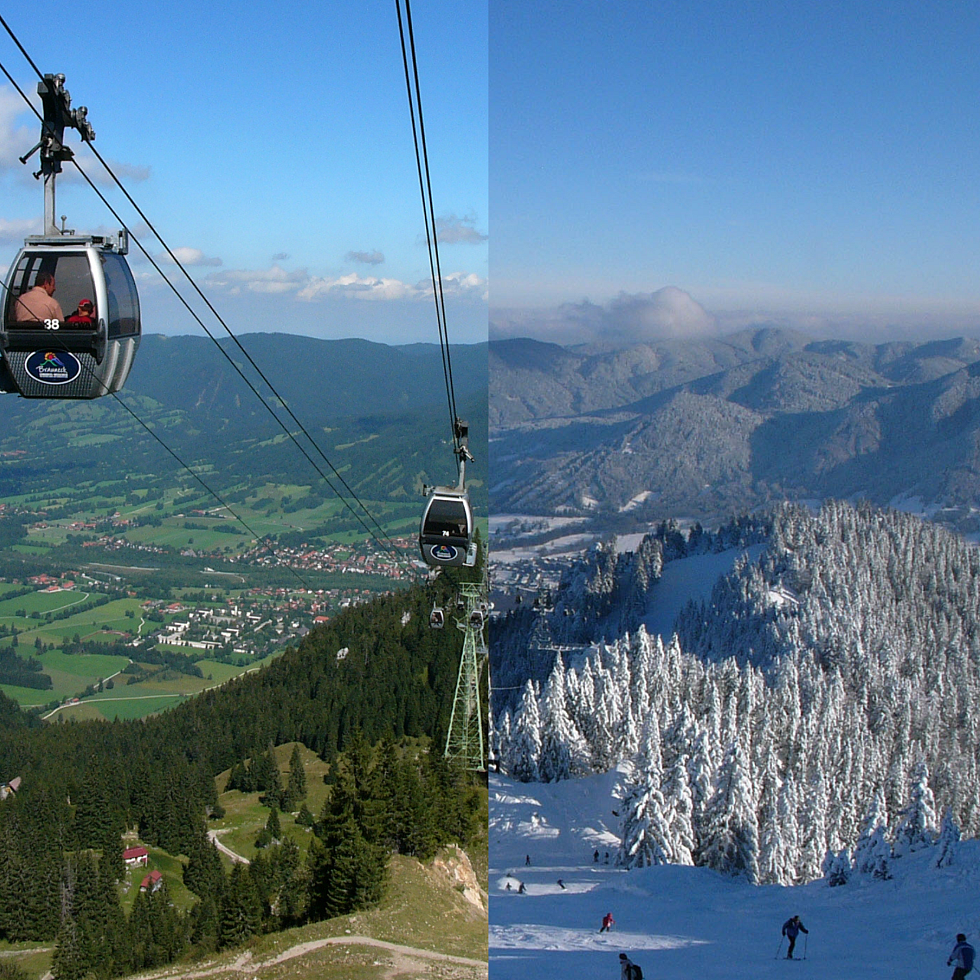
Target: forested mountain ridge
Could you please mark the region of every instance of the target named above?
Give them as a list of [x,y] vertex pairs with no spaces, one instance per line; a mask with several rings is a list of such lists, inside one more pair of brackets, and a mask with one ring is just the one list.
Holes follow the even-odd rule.
[[918,496],[924,503],[967,508],[979,493],[977,436],[980,429],[980,345],[971,340],[867,345],[851,342],[814,342],[795,332],[763,328],[711,340],[667,341],[612,351],[591,351],[521,340],[490,343],[493,512],[629,514],[639,523],[672,515],[707,519],[767,504],[770,500],[864,496],[883,506],[899,496]]
[[[20,791],[0,804],[0,937],[11,940],[57,940],[56,976],[81,978],[90,967],[104,977],[163,963],[189,949],[233,945],[256,933],[338,914],[376,901],[382,890],[386,855],[393,851],[425,857],[446,841],[468,842],[477,803],[466,775],[443,761],[441,752],[395,751],[403,736],[440,745],[448,725],[459,659],[459,632],[431,630],[427,616],[434,598],[447,601],[453,586],[445,574],[433,588],[418,587],[345,611],[273,663],[158,717],[138,721],[22,727],[0,699],[0,780],[21,776]],[[323,813],[311,817],[317,842],[304,865],[289,841],[275,842],[246,870],[240,865],[227,877],[205,836],[206,814],[216,807],[215,774],[249,761],[248,771],[257,774],[270,746],[299,740],[331,763],[335,784]],[[135,827],[144,843],[187,858],[183,883],[201,899],[188,917],[171,915],[167,951],[144,945],[148,918],[125,919],[112,897],[123,828]],[[267,799],[282,806],[281,787],[263,785]],[[76,897],[64,904],[65,887]]]
[[[359,494],[370,499],[412,499],[422,482],[443,483],[455,478],[441,354],[438,345],[393,347],[361,340],[327,341],[281,334],[249,334],[241,342],[327,456]],[[270,482],[322,486],[321,478],[274,421],[214,344],[204,337],[145,335],[125,390],[118,396],[186,462],[204,469],[219,490],[242,483]],[[12,495],[74,483],[122,480],[128,474],[172,478],[181,468],[114,398],[79,403],[11,398],[4,400],[5,426],[0,439],[0,495]],[[453,379],[460,412],[470,423],[475,460],[468,469],[478,501],[485,492],[487,454],[477,448],[486,445],[487,347],[482,344],[452,347]],[[275,399],[238,350],[223,344],[268,404],[276,407]],[[279,414],[289,432],[299,431],[280,407]]]
[[[718,582],[709,601],[683,610],[673,639],[650,636],[641,625],[628,635],[564,658],[551,646],[552,670],[543,680],[527,679],[519,705],[496,715],[503,767],[518,778],[550,780],[607,768],[632,759],[637,777],[624,807],[624,837],[638,832],[668,860],[702,864],[762,881],[790,883],[820,876],[827,854],[856,848],[866,861],[884,860],[939,836],[939,808],[949,806],[949,820],[975,836],[980,830],[980,741],[977,736],[980,700],[980,558],[975,548],[944,529],[905,514],[829,502],[816,515],[797,505],[774,510],[766,546],[757,562],[744,560]],[[514,615],[501,629],[504,636],[520,621]],[[656,583],[647,598],[656,603]]]

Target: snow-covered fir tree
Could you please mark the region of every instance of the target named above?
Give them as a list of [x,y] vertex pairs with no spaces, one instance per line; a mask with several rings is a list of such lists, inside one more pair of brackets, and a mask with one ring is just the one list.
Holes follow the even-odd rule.
[[895,829],[893,847],[895,854],[899,856],[915,851],[932,844],[938,831],[934,799],[929,784],[929,771],[925,762],[921,761],[917,766],[909,799],[906,805],[899,813],[899,821]]
[[939,837],[937,844],[937,856],[935,862],[937,867],[947,867],[955,862],[957,847],[961,837],[959,828],[953,819],[950,808],[948,806],[943,809]]

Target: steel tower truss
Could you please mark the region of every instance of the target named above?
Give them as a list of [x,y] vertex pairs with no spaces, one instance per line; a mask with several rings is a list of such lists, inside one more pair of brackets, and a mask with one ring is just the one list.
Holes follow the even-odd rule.
[[480,701],[479,681],[480,665],[487,654],[484,631],[487,627],[487,605],[481,585],[467,583],[460,586],[460,596],[465,605],[465,620],[455,623],[464,633],[463,649],[444,756],[448,759],[459,761],[467,770],[485,771],[484,740]]

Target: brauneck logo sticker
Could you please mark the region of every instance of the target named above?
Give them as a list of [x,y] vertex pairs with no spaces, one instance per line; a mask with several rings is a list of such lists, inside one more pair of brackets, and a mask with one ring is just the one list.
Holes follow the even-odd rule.
[[55,385],[68,383],[76,379],[81,371],[81,364],[75,356],[67,352],[36,351],[29,355],[24,364],[25,370],[29,377],[41,383]]
[[451,561],[457,556],[457,550],[455,547],[442,544],[432,546],[431,551],[432,558],[439,561]]

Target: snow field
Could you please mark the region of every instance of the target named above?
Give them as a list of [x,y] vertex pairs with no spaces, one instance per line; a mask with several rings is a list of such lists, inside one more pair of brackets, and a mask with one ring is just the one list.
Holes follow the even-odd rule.
[[757,563],[766,545],[758,544],[743,548],[733,548],[722,552],[692,556],[667,562],[664,566],[660,580],[651,588],[649,608],[644,623],[651,634],[660,634],[666,643],[670,640],[677,617],[689,600],[708,600],[718,579],[731,572],[737,559],[746,554],[750,562]]
[[[670,866],[624,871],[614,866],[619,819],[614,814],[623,792],[624,772],[619,771],[553,784],[520,784],[502,776],[490,776],[490,976],[496,980],[527,980],[528,976],[566,980],[618,980],[620,951],[641,965],[647,980],[767,980],[789,976],[825,980],[920,980],[951,976],[945,961],[960,930],[977,945],[980,938],[980,842],[962,842],[951,868],[934,869],[935,847],[892,861],[894,879],[882,882],[859,874],[837,889],[820,881],[796,887],[750,885],[703,868]],[[798,913],[810,935],[800,935],[795,952],[808,958],[791,963],[785,960],[786,944],[780,933],[783,921]],[[603,914],[611,912],[616,922],[610,933],[598,934]],[[517,894],[520,881],[526,884],[527,894]],[[593,863],[593,850],[600,850],[600,863]],[[611,863],[601,863],[607,850]]]

